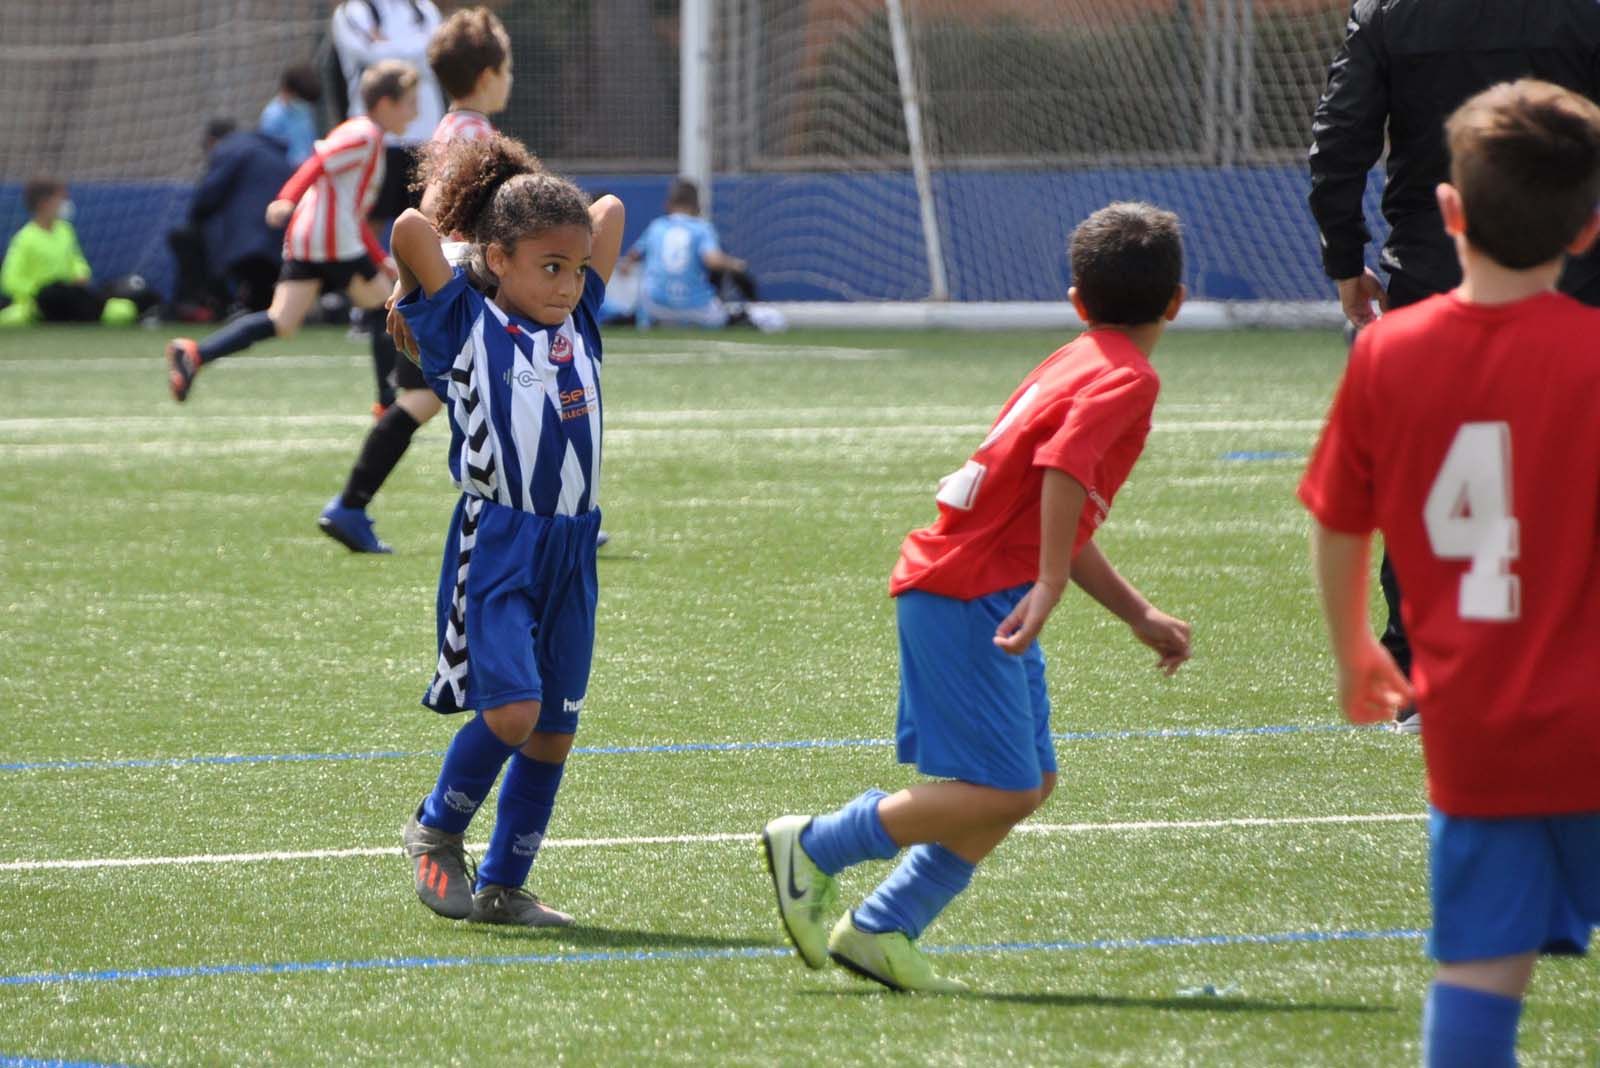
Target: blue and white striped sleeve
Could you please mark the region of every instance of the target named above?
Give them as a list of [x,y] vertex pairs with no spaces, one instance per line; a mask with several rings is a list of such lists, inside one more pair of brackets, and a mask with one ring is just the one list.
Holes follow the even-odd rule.
[[451,367],[471,336],[475,322],[483,314],[485,298],[468,284],[464,270],[456,268],[450,281],[428,298],[419,287],[406,295],[396,306],[410,327],[418,346],[421,370],[436,394],[446,398]]

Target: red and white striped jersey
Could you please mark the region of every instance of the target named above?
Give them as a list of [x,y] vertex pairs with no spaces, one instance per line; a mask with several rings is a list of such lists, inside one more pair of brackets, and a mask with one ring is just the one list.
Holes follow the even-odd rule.
[[315,145],[314,153],[279,194],[282,199],[298,200],[285,235],[284,258],[312,262],[344,261],[367,255],[381,263],[384,254],[373,238],[365,219],[376,199],[384,177],[385,151],[383,132],[371,119],[361,115],[339,125]]
[[434,130],[431,140],[433,144],[440,145],[459,139],[476,140],[490,137],[495,131],[489,119],[481,113],[470,109],[456,109],[452,108],[443,116]]

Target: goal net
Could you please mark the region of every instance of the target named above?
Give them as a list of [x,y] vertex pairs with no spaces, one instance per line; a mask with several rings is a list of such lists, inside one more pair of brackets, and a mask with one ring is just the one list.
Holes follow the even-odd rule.
[[[1179,212],[1186,226],[1187,279],[1192,296],[1240,316],[1243,305],[1271,314],[1327,319],[1327,307],[1309,312],[1304,302],[1328,300],[1332,290],[1320,268],[1316,231],[1305,203],[1305,156],[1311,116],[1342,34],[1346,0],[809,0],[715,0],[710,132],[717,193],[715,217],[729,245],[759,259],[763,283],[797,299],[877,301],[1062,301],[1069,279],[1065,242],[1075,222],[1112,199],[1146,199]],[[894,9],[903,12],[904,47],[896,57]],[[919,188],[915,147],[919,132],[926,177]]]
[[0,5],[0,237],[9,237],[26,218],[17,187],[32,176],[49,176],[67,181],[79,210],[76,226],[95,271],[162,273],[168,266],[162,226],[178,226],[204,158],[203,137],[208,119],[225,116],[250,126],[276,88],[283,67],[310,58],[326,25],[325,5],[317,0],[275,0],[274,4],[182,0],[50,0],[18,0]]
[[[1075,221],[1112,199],[1143,198],[1177,210],[1185,220],[1190,292],[1235,317],[1244,312],[1304,318],[1306,303],[1330,297],[1305,199],[1304,154],[1312,111],[1340,37],[1348,0],[576,0],[489,0],[511,32],[517,75],[509,108],[496,121],[557,167],[625,195],[637,223],[649,219],[680,162],[680,102],[690,75],[704,75],[708,105],[696,159],[709,159],[711,213],[729,249],[753,262],[766,297],[790,302],[885,303],[954,313],[997,300],[1058,307],[1069,281],[1065,241]],[[164,233],[184,221],[210,117],[254,124],[286,66],[314,59],[326,37],[332,0],[5,0],[0,10],[0,238],[22,225],[21,182],[41,174],[72,183],[81,240],[98,274],[143,273],[161,287],[173,271]],[[682,64],[687,6],[706,7],[711,31],[705,62]]]
[[[205,171],[204,135],[209,120],[225,117],[244,129],[255,125],[288,66],[325,60],[333,0],[0,0],[0,243],[27,220],[19,191],[30,177],[47,176],[67,181],[78,211],[74,224],[97,276],[140,273],[159,289],[169,288],[175,270],[165,233],[184,224],[195,183]],[[495,121],[555,166],[581,176],[592,189],[619,177],[653,176],[660,187],[677,167],[677,0],[580,0],[554,5],[534,0],[488,0],[511,34],[516,76],[509,106]],[[657,207],[661,196],[652,187],[638,214]],[[465,5],[459,0],[437,0],[443,13]],[[322,128],[336,119],[323,109]]]

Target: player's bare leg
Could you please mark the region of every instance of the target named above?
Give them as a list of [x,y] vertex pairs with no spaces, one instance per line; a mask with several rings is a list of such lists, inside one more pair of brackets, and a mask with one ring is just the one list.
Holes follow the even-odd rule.
[[1437,982],[1512,998],[1522,998],[1530,982],[1537,959],[1537,953],[1526,953],[1510,956],[1476,961],[1441,964],[1436,973]]
[[169,390],[177,402],[185,401],[202,366],[214,360],[243,350],[257,342],[274,336],[282,338],[291,337],[299,330],[319,294],[321,283],[315,279],[279,281],[275,288],[271,304],[266,314],[254,313],[231,321],[201,343],[188,338],[172,338],[165,350],[165,367]]
[[1515,1040],[1524,999],[1537,959],[1537,953],[1529,952],[1502,957],[1440,964],[1427,995],[1422,1022],[1423,1064],[1429,1067],[1464,1064],[1510,1064],[1515,1062]]
[[291,338],[297,334],[318,298],[321,290],[321,282],[315,279],[281,280],[275,288],[268,314],[278,338]]
[[420,425],[425,424],[443,409],[443,402],[430,390],[403,390],[399,395],[395,403],[405,411]]
[[352,279],[346,290],[351,303],[360,308],[370,310],[383,307],[391,292],[392,284],[390,276],[380,272],[371,278],[364,278],[358,275]]
[[1003,790],[956,781],[917,784],[882,800],[877,811],[886,832],[900,847],[936,841],[971,863],[978,863],[1002,841],[1013,827],[1035,811],[1053,788],[1055,775],[1049,775],[1046,786],[1030,790]]

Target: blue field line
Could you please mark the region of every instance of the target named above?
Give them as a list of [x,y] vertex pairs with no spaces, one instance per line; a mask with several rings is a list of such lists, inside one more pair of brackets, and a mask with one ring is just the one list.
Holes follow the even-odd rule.
[[1221,458],[1225,461],[1244,462],[1274,461],[1278,460],[1303,459],[1305,454],[1300,452],[1276,450],[1237,450],[1224,453]]
[[55,1059],[42,1059],[4,1055],[0,1053],[0,1068],[124,1068],[124,1066],[103,1062],[97,1062]]
[[[443,757],[443,750],[257,754],[98,760],[65,760],[0,763],[0,773],[13,772],[140,769],[198,766],[384,760],[426,757],[436,759]],[[628,746],[575,746],[574,755],[652,755],[706,752],[740,752],[879,747],[894,745],[893,739],[806,739],[781,741],[682,743]],[[1162,728],[1101,731],[1071,731],[1052,734],[1054,740],[1068,742],[1141,739],[1159,740],[1329,733],[1376,729],[1337,723],[1331,724],[1204,728]]]
[[[787,947],[731,947],[693,950],[627,950],[475,956],[416,956],[361,959],[206,965],[27,974],[0,976],[0,987],[15,987],[217,977],[327,973],[376,970],[409,970],[512,966],[551,966],[616,963],[677,962],[783,958],[793,954]],[[928,946],[925,951],[935,954],[966,955],[1156,949],[1182,947],[1214,947],[1421,939],[1426,932],[1415,929],[1382,929],[1200,935],[1078,941],[1022,942]]]

